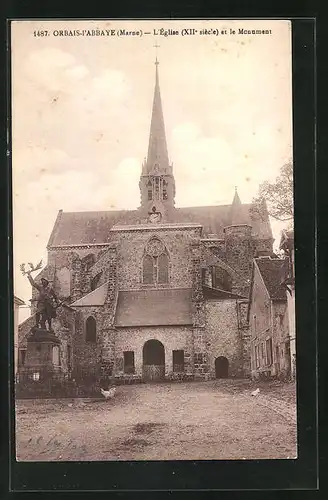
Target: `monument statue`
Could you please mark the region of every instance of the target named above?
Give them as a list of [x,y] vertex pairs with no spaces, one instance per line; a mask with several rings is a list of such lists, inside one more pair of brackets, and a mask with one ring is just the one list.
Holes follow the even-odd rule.
[[38,290],[39,293],[37,298],[36,325],[34,326],[46,329],[46,323],[50,332],[52,319],[56,317],[56,310],[59,305],[58,299],[55,293],[48,280],[44,278],[41,278],[41,283],[39,284],[35,282],[31,275],[32,272],[39,270],[42,266],[42,259],[36,267],[31,263],[28,263],[30,267],[30,270],[25,270],[25,263],[20,266],[23,275],[27,275],[28,280],[33,287]]

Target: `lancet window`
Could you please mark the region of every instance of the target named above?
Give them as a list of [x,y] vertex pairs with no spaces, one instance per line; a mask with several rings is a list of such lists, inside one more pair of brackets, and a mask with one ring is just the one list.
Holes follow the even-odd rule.
[[159,284],[167,284],[169,281],[169,259],[167,251],[164,244],[157,238],[153,238],[147,244],[143,258],[143,284],[151,284],[155,285]]

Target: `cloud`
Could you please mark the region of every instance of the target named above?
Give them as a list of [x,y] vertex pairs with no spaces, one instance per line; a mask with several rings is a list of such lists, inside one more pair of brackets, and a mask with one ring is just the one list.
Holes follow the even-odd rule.
[[116,70],[112,70],[106,69],[100,75],[93,78],[91,86],[91,91],[97,99],[101,101],[109,99],[112,101],[120,100],[126,97],[130,89],[130,87],[125,76],[122,72]]
[[56,48],[44,48],[30,53],[25,63],[24,68],[26,74],[31,82],[37,84],[48,91],[55,92],[64,92],[71,91],[76,80],[80,80],[88,75],[89,71],[87,67],[78,63],[73,55]]
[[89,70],[85,67],[87,66],[79,65],[77,66],[73,66],[72,68],[68,68],[66,71],[67,75],[68,75],[73,78],[79,80],[84,78],[89,74]]
[[97,190],[96,197],[100,209],[136,209],[139,204],[140,198],[139,183],[141,168],[138,158],[125,158],[114,168],[109,172],[104,184]]
[[46,175],[59,173],[68,170],[66,169],[78,168],[78,163],[71,158],[69,156],[65,151],[59,149],[35,146],[30,146],[26,148],[17,149],[14,144],[12,161],[13,165],[13,176],[15,185],[22,186],[29,182],[42,179]]
[[[227,186],[228,172],[231,168],[233,164],[233,159],[230,145],[220,137],[210,137],[206,136],[202,133],[201,128],[194,123],[186,122],[175,127],[172,134],[172,142],[176,181],[177,185],[177,200],[183,205],[196,203],[203,205],[212,204],[218,201]],[[183,186],[183,190],[179,191],[179,186]]]

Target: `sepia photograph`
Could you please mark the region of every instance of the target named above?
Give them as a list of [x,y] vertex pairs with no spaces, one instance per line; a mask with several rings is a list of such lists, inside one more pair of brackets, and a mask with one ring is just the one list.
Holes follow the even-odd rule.
[[15,459],[20,462],[97,461],[236,460],[297,459],[297,442],[295,297],[291,22],[286,20],[161,20],[20,20],[11,22],[11,105],[14,322],[12,340],[15,405]]

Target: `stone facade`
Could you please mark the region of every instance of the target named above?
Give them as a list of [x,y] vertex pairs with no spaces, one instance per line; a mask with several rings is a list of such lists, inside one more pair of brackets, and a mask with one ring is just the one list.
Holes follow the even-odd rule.
[[[232,204],[213,207],[175,208],[175,183],[172,166],[168,158],[157,66],[156,80],[147,159],[141,167],[140,185],[141,206],[133,211],[109,211],[103,212],[59,213],[48,243],[48,263],[37,278],[44,277],[51,281],[58,296],[65,298],[70,307],[60,308],[52,327],[60,342],[61,371],[68,376],[77,377],[89,372],[101,377],[132,378],[156,377],[198,379],[231,376],[247,376],[250,371],[249,336],[246,312],[251,280],[253,258],[260,254],[272,255],[272,234],[265,204],[256,212],[251,204],[242,204],[236,191]],[[28,346],[27,339],[34,322],[35,302],[33,302],[32,316],[20,326],[20,343],[23,349]],[[94,337],[90,334],[91,324],[96,332]]]
[[234,376],[244,377],[243,352],[243,344],[242,331],[239,327],[238,322],[237,310],[239,305],[236,299],[230,299],[228,300],[210,300],[206,302],[206,318],[207,342],[206,349],[208,353],[209,364],[208,364],[210,373],[213,378],[215,377],[215,362],[216,358],[223,356],[229,361],[229,375]]
[[[79,249],[73,252],[57,249],[56,276],[57,289],[63,292],[69,283],[72,299],[69,322],[62,311],[54,322],[54,330],[61,340],[62,370],[78,376],[84,373],[104,374],[121,378],[143,377],[143,348],[147,340],[154,339],[163,344],[165,353],[165,377],[174,378],[172,351],[183,351],[185,375],[190,378],[205,379],[217,377],[216,358],[227,358],[229,376],[243,377],[249,375],[249,344],[246,311],[248,302],[246,293],[238,296],[237,292],[244,291],[251,276],[246,272],[254,256],[249,245],[242,245],[241,252],[244,269],[237,267],[238,246],[234,248],[233,259],[220,250],[219,256],[208,248],[208,241],[203,236],[201,227],[162,225],[157,226],[114,228],[110,235],[113,241],[106,246],[91,265],[83,267],[83,258],[90,256],[90,248],[78,255]],[[141,325],[119,328],[115,324],[119,291],[153,290],[157,288],[171,290],[187,289],[191,291],[190,325]],[[145,250],[153,238],[161,242],[169,258],[168,282],[156,286],[143,283],[143,258]],[[222,291],[227,295],[216,298],[207,298],[204,288],[205,284],[216,292],[209,278],[212,274],[213,267],[220,267],[231,276],[231,290]],[[123,352],[134,352],[135,371],[133,375],[124,373]],[[86,322],[89,317],[95,318],[97,334],[95,342],[86,341]],[[258,299],[256,304],[259,321],[265,321],[265,305]],[[105,286],[105,292],[102,304],[94,304],[92,296]],[[33,317],[20,327],[27,334],[33,323]],[[94,291],[91,283],[93,278],[101,275]],[[69,349],[71,358],[69,365],[66,360]],[[85,306],[78,306],[81,298],[85,301]],[[24,343],[24,333],[20,334]]]
[[143,364],[143,348],[146,342],[151,339],[157,340],[163,344],[165,355],[165,373],[166,377],[170,377],[173,373],[173,361],[172,350],[184,350],[184,359],[185,373],[189,375],[193,375],[193,367],[191,361],[193,348],[192,347],[192,328],[188,327],[180,327],[164,326],[162,327],[150,327],[128,328],[123,328],[117,331],[116,350],[116,355],[117,365],[116,374],[120,376],[124,375],[123,353],[127,351],[134,351],[135,367],[135,373],[141,376]]

